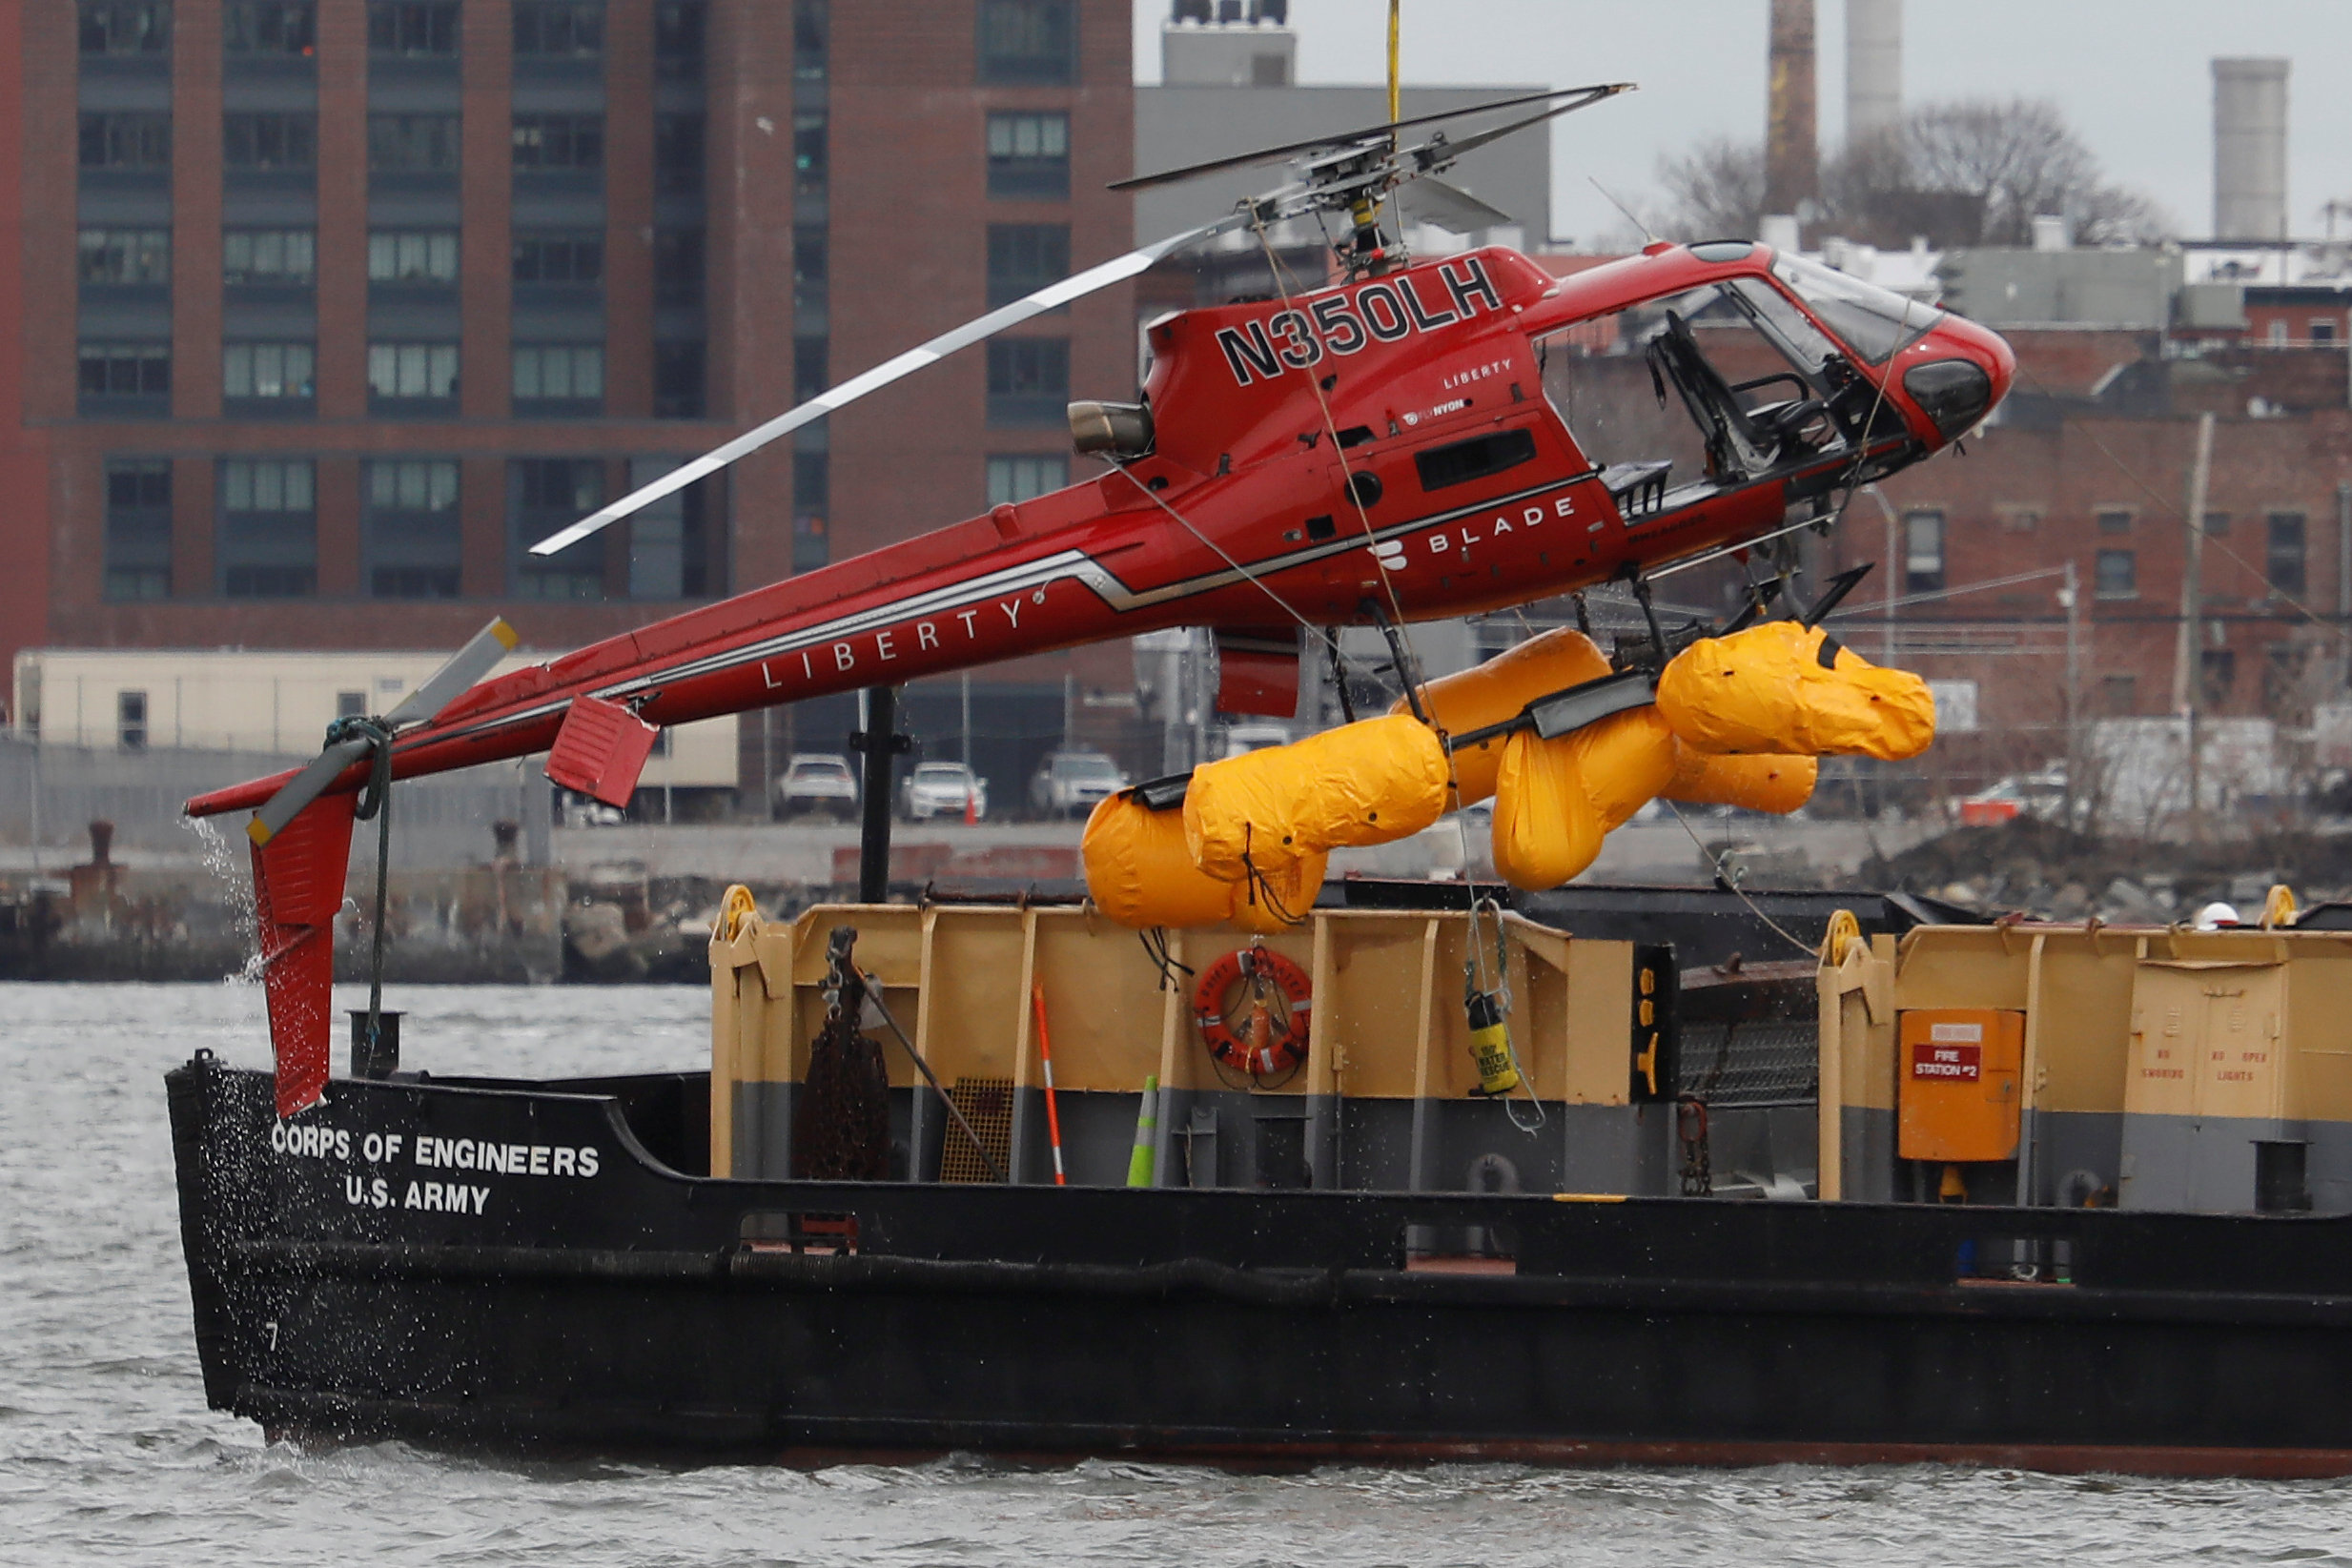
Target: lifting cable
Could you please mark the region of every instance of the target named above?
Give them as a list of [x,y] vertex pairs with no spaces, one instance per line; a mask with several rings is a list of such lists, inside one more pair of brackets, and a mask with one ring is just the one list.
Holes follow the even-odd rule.
[[1676,818],[1712,869],[1718,885],[1734,893],[1765,926],[1801,951],[1811,957],[1818,954],[1818,946],[1804,942],[1770,918],[1747,892],[1737,880],[1727,873],[1724,866],[1724,857],[1709,849],[1691,825],[1676,802],[1662,796],[1660,800]]
[[363,738],[371,743],[370,773],[353,815],[358,822],[375,818],[378,824],[378,865],[370,965],[370,990],[365,1037],[367,1057],[372,1070],[378,1061],[381,1013],[381,990],[385,947],[391,818],[390,805],[392,776],[392,726],[382,718],[360,716],[337,720],[330,724],[326,739],[329,748],[346,739]]

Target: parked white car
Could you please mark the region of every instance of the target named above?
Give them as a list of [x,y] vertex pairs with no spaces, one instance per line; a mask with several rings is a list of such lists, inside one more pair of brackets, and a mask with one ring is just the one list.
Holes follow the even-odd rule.
[[774,815],[781,819],[802,814],[822,813],[845,819],[856,815],[860,789],[848,759],[838,754],[794,754],[775,786]]
[[919,822],[942,815],[961,820],[966,814],[968,801],[973,820],[985,818],[987,811],[987,784],[964,763],[919,763],[901,785],[900,810],[903,817]]
[[1109,757],[1094,751],[1066,750],[1048,754],[1030,782],[1031,806],[1040,817],[1069,817],[1089,813],[1098,802],[1127,787],[1131,782]]

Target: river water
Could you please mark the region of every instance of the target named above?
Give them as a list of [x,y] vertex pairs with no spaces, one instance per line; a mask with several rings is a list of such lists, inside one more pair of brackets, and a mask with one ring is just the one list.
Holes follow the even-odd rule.
[[[206,1410],[191,1334],[161,1074],[199,1047],[255,1066],[267,1058],[258,989],[249,986],[47,987],[0,985],[0,1562],[561,1564],[2352,1564],[2352,1483],[2064,1477],[1936,1467],[1554,1472],[1510,1466],[1335,1467],[1279,1476],[1104,1460],[1042,1470],[960,1456],[913,1466],[848,1465],[823,1470],[494,1461],[394,1444],[316,1452],[265,1443],[256,1427]],[[409,1060],[438,1070],[542,1074],[693,1067],[706,1058],[706,995],[695,988],[636,989],[407,988]]]

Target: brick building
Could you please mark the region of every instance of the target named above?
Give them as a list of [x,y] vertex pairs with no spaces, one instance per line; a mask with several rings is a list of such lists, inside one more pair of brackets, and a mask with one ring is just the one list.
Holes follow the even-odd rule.
[[[1133,293],[1111,289],[861,405],[548,561],[526,554],[534,538],[744,427],[1010,296],[1128,248],[1132,207],[1102,187],[1126,173],[1133,138],[1129,7],[1111,0],[88,0],[0,8],[0,73],[18,112],[0,122],[0,210],[16,228],[0,251],[0,476],[10,572],[0,585],[0,647],[453,647],[495,610],[552,652],[1066,482],[1068,397],[1133,392]],[[1062,715],[1077,685],[1127,685],[1125,649],[987,671],[993,710]],[[781,763],[793,723],[747,723],[747,753]],[[845,724],[831,713],[811,722],[832,750]],[[1054,737],[1026,733],[1008,772]]]
[[[2067,723],[2175,714],[2190,679],[2200,713],[2273,720],[2289,744],[2308,734],[2316,706],[2345,700],[2352,630],[2352,428],[2342,349],[2231,347],[2169,356],[2158,335],[2079,329],[2004,329],[2022,365],[2016,390],[1992,425],[1966,448],[1886,480],[1883,505],[1857,499],[1830,550],[1836,560],[1880,560],[1897,599],[1884,609],[1886,583],[1855,597],[1875,601],[1840,620],[1840,635],[1865,653],[1974,687],[1974,732],[1949,727],[1929,763],[1961,788],[2069,754]],[[2199,587],[2191,647],[2183,654],[2184,583],[2193,541],[2186,524],[2201,415],[2215,416],[2198,558]],[[2078,592],[2074,681],[2068,683],[2063,568],[2071,561]]]

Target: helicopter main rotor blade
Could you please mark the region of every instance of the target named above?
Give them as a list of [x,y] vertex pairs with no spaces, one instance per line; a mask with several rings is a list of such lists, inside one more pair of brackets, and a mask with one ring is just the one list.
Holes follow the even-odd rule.
[[532,545],[531,554],[550,556],[783,437],[874,391],[1008,328],[1137,275],[1175,251],[1249,221],[1253,214],[1246,208],[1217,221],[1178,234],[1067,277],[907,351],[708,452]]
[[[382,719],[386,727],[395,728],[429,721],[476,682],[519,643],[519,636],[502,618],[495,618]],[[265,845],[351,766],[369,756],[377,743],[368,735],[358,734],[329,742],[318,756],[301,769],[258,809],[246,829],[255,844]]]
[[1465,137],[1458,141],[1448,139],[1425,143],[1410,151],[1422,172],[1431,173],[1449,167],[1468,152],[1560,115],[1575,112],[1636,89],[1638,84],[1628,82],[1587,86],[1548,96],[1572,96],[1572,101]]
[[1399,186],[1395,197],[1404,216],[1461,235],[1515,222],[1513,217],[1436,175],[1424,175]]
[[1583,92],[1594,90],[1584,88],[1532,93],[1379,124],[1355,131],[1330,134],[1262,149],[1149,174],[1132,176],[1107,186],[1112,191],[1139,190],[1188,179],[1215,172],[1279,160],[1299,153],[1384,137],[1398,130],[1550,100],[1566,92]]
[[519,634],[501,618],[495,618],[384,718],[393,728],[431,720],[460,695],[474,685],[520,642]]

